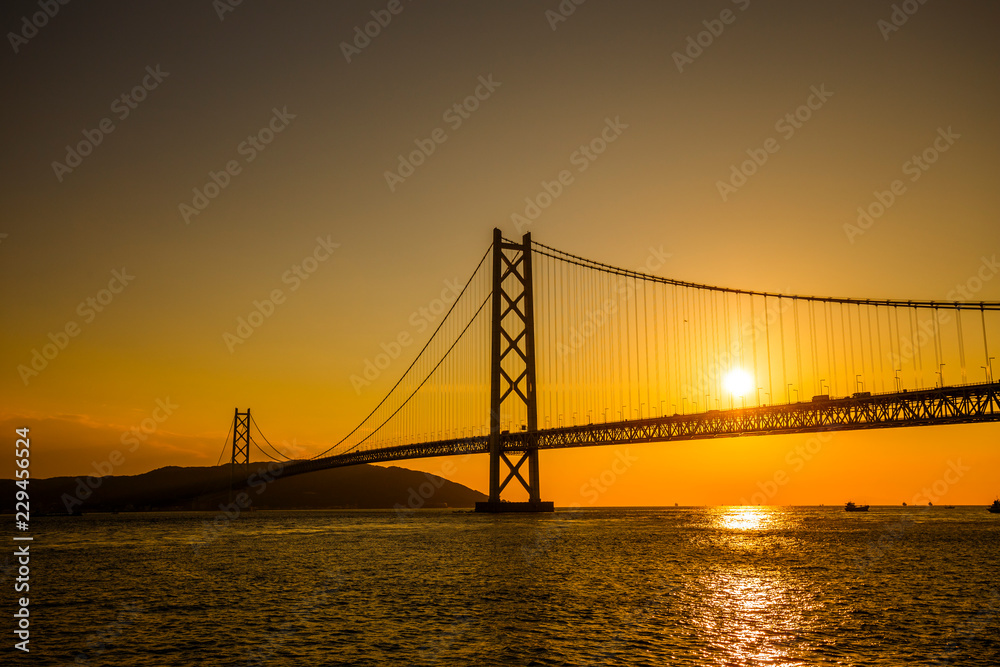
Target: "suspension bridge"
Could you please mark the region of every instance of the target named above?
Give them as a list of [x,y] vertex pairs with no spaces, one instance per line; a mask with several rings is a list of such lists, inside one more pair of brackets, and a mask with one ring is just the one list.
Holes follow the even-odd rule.
[[[1000,333],[1000,302],[866,299],[790,295],[689,283],[599,263],[535,242],[528,233],[519,242],[507,239],[495,228],[492,243],[443,319],[404,373],[364,419],[336,444],[308,460],[292,460],[268,442],[248,411],[234,413],[231,466],[249,466],[251,443],[267,457],[282,462],[282,477],[342,466],[464,454],[489,454],[489,500],[477,504],[477,512],[552,511],[552,503],[541,500],[538,450],[690,439],[1000,421],[1000,385],[993,380],[991,345]],[[265,450],[253,435],[254,428],[275,455]]]

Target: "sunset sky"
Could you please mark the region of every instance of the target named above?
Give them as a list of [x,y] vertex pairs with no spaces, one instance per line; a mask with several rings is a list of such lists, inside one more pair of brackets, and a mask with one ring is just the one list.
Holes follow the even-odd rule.
[[[305,457],[328,448],[362,419],[402,373],[438,319],[420,313],[452,285],[466,281],[491,241],[492,227],[609,264],[635,269],[657,251],[667,257],[656,274],[685,281],[784,293],[865,298],[1000,300],[1000,190],[996,183],[1000,146],[1000,6],[974,1],[805,3],[780,0],[693,2],[286,2],[162,1],[143,3],[9,2],[4,5],[4,214],[0,224],[0,424],[11,441],[14,427],[31,427],[33,476],[84,475],[119,449],[126,457],[114,474],[135,474],[166,465],[215,465],[235,409],[250,407],[269,440]],[[541,453],[541,497],[564,505],[730,504],[764,493],[769,504],[908,503],[952,470],[942,504],[986,504],[1000,493],[1000,426],[994,424],[862,432],[745,438]],[[486,491],[488,459],[481,457],[401,462]],[[416,340],[370,385],[356,392],[350,378],[404,331]],[[574,180],[522,231],[513,219],[564,169]],[[284,299],[248,338],[234,344],[238,323],[278,289]],[[883,214],[859,225],[859,208],[869,209],[897,179],[902,184]],[[610,127],[618,128],[604,153],[582,161],[578,150]],[[122,437],[145,422],[156,426],[130,452]],[[630,462],[613,483],[593,483],[618,460]],[[742,180],[732,172],[755,154],[762,164]],[[432,145],[411,172],[399,156]],[[38,355],[49,344],[60,348],[51,360]],[[934,164],[913,161],[932,148]]]

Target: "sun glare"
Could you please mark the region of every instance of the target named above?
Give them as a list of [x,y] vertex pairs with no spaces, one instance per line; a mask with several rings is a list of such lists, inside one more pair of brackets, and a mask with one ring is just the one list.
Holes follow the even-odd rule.
[[762,529],[767,524],[771,522],[770,511],[765,508],[747,506],[743,507],[729,507],[724,509],[724,513],[718,515],[716,523],[721,527],[736,531],[749,531]]
[[745,395],[750,392],[753,387],[753,380],[752,376],[741,368],[734,368],[723,378],[723,385],[726,391],[737,397]]

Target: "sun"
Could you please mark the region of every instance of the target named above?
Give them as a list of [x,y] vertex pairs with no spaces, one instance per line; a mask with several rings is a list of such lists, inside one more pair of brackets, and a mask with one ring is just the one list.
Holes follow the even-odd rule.
[[753,378],[750,374],[741,368],[733,368],[723,379],[723,387],[731,394],[738,397],[745,395],[751,391],[754,383]]

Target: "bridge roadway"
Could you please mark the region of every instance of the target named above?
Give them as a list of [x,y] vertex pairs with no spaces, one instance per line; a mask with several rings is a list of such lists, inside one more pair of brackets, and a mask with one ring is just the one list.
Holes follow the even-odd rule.
[[[1000,421],[1000,382],[986,384],[972,384],[775,405],[711,411],[700,413],[539,430],[535,435],[539,449],[550,449],[728,437],[990,422]],[[466,454],[485,454],[489,452],[489,436],[484,435],[358,451],[311,460],[289,462],[284,467],[281,477],[307,473],[324,469],[362,464]],[[502,434],[502,450],[522,451],[529,445],[531,434],[521,431]]]

